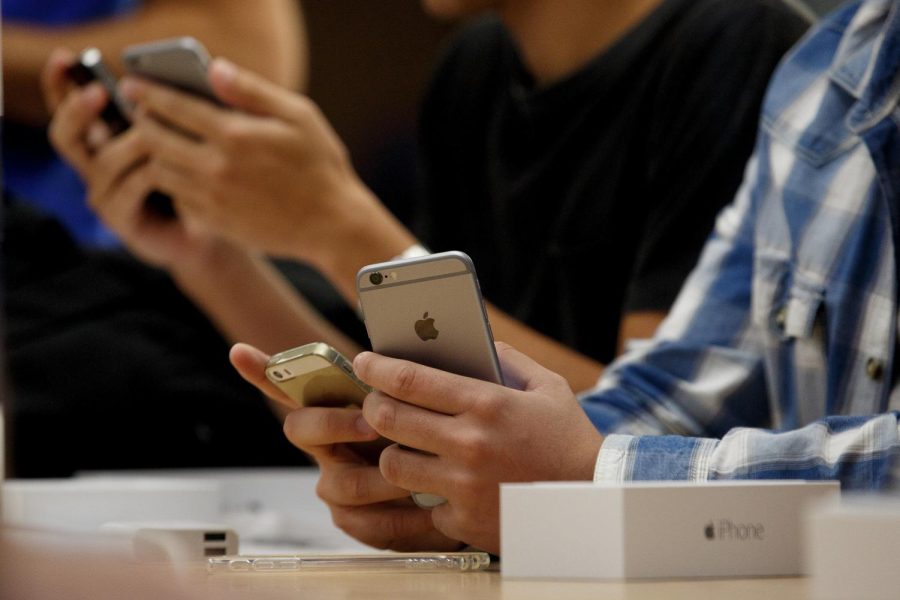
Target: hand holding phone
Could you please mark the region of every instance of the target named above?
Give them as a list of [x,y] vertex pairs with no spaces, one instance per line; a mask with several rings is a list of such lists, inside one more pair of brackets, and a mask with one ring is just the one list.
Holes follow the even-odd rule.
[[[266,377],[299,407],[336,407],[361,406],[366,395],[373,390],[354,375],[351,361],[326,343],[315,342],[275,354],[269,360],[265,368]],[[392,443],[383,437],[372,442],[349,444],[353,449],[370,463],[377,464],[381,450]]]
[[[129,129],[131,123],[130,119],[131,107],[118,93],[116,79],[105,63],[99,49],[91,47],[82,51],[76,60],[66,71],[68,78],[78,86],[83,87],[95,81],[103,85],[108,95],[109,100],[101,112],[100,116],[114,137]],[[171,198],[159,191],[153,191],[148,194],[144,204],[151,212],[163,218],[170,219],[176,216]]]
[[[454,373],[502,384],[502,375],[474,266],[470,258],[462,252],[445,252],[427,256],[370,265],[360,270],[357,276],[357,285],[362,313],[373,350],[386,356],[408,360]],[[413,492],[412,496],[417,505],[427,508],[443,504],[447,500],[437,495]]]
[[129,113],[131,108],[117,92],[115,78],[104,62],[99,49],[91,47],[84,50],[79,54],[75,62],[70,65],[66,71],[67,77],[78,86],[83,87],[95,81],[101,83],[107,92],[109,100],[100,115],[114,136],[126,130],[130,125]]
[[207,74],[210,57],[205,47],[197,40],[191,37],[185,36],[130,46],[123,50],[122,58],[126,68],[131,73],[204,98],[216,104],[221,104],[209,83]]
[[265,369],[266,377],[280,389],[299,407],[316,406],[334,407],[361,406],[366,395],[372,390],[353,374],[352,362],[326,343],[315,342],[275,354],[269,360]]

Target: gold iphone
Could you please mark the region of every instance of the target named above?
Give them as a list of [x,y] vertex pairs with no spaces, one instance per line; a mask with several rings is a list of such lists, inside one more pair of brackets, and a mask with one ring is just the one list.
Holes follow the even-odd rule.
[[354,375],[351,362],[339,352],[327,344],[319,342],[315,342],[272,355],[265,368],[266,377],[282,390],[298,407],[309,406],[344,407],[354,405],[361,406],[364,398],[372,390]]
[[[316,342],[275,354],[270,359],[265,368],[266,377],[288,396],[299,407],[361,407],[366,395],[373,390],[354,375],[351,361],[326,343]],[[370,463],[377,464],[380,452],[392,442],[383,437],[373,441],[347,444]]]

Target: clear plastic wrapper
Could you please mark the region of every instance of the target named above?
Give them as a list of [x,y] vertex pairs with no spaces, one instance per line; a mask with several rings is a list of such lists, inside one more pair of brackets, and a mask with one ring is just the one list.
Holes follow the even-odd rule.
[[208,559],[208,573],[241,573],[252,572],[265,573],[315,571],[411,571],[419,572],[428,571],[481,571],[490,566],[491,560],[489,554],[481,552],[451,552],[447,553],[421,553],[343,554],[334,555],[322,554],[222,556]]

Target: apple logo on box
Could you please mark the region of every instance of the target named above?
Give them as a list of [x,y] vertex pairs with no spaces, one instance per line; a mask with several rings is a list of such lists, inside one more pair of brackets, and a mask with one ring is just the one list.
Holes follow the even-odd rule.
[[422,319],[415,321],[414,328],[416,333],[420,339],[424,341],[433,340],[437,338],[440,332],[435,327],[434,323],[435,319],[428,316],[428,312],[425,312]]
[[704,531],[705,537],[710,540],[715,539],[715,528],[713,523],[710,523],[705,526]]

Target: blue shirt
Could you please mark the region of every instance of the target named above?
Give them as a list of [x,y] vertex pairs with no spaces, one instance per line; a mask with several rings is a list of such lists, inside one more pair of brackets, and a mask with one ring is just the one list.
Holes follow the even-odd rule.
[[799,478],[840,480],[844,488],[880,488],[892,484],[899,447],[897,401],[891,399],[898,323],[898,208],[900,184],[900,0],[871,0],[849,4],[822,22],[787,57],[774,76],[764,105],[758,143],[735,201],[721,213],[699,263],[652,343],[616,361],[582,403],[595,426],[607,435],[596,464],[596,480]]
[[2,14],[5,21],[21,22],[36,25],[68,25],[111,16],[133,9],[139,4],[138,0],[43,0],[39,2],[32,0],[2,0]]
[[[3,141],[3,167],[4,187],[20,200],[29,202],[58,218],[81,243],[104,246],[118,243],[113,234],[102,225],[86,204],[84,187],[78,175],[58,157],[46,139],[46,130],[12,122],[7,119],[4,124]],[[139,0],[51,0],[39,2],[32,0],[4,0],[0,3],[4,22],[44,26],[74,25],[111,17],[133,10],[140,4]]]

